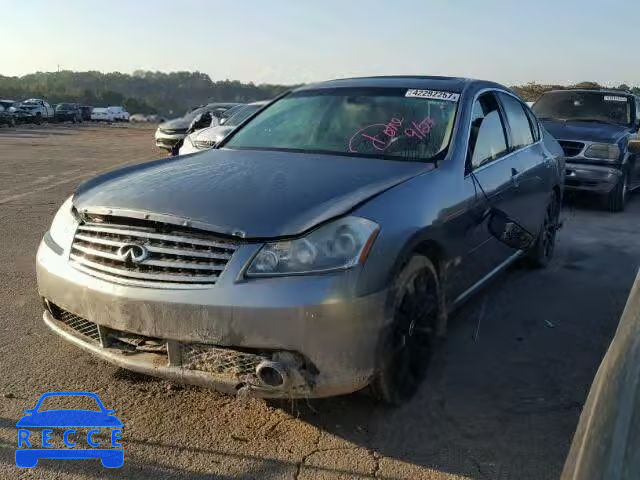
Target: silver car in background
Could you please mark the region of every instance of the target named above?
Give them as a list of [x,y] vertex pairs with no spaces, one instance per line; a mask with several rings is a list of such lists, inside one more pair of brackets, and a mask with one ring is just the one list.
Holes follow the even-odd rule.
[[38,289],[45,306],[45,324],[71,343],[121,367],[182,382],[210,386],[223,392],[287,398],[335,396],[368,387],[377,398],[396,405],[413,395],[423,379],[436,338],[446,332],[448,314],[517,258],[534,267],[545,267],[552,258],[563,190],[564,162],[562,149],[512,91],[496,83],[456,78],[407,76],[345,79],[301,87],[279,98],[232,132],[217,147],[197,155],[173,157],[111,171],[83,183],[58,211],[37,252]]
[[155,133],[155,143],[158,148],[177,152],[188,132],[189,128],[194,120],[199,116],[206,114],[211,115],[212,120],[217,125],[217,118],[227,110],[238,105],[237,103],[209,103],[209,104],[193,109],[181,117],[169,120],[159,125]]
[[234,114],[227,118],[222,124],[202,129],[189,134],[185,139],[182,146],[179,151],[180,155],[188,154],[210,149],[220,142],[221,140],[238,126],[270,102],[266,101],[257,101],[237,108]]

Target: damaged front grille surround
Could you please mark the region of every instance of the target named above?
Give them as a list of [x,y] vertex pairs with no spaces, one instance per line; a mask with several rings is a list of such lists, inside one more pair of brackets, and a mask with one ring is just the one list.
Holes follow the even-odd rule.
[[180,287],[208,286],[216,283],[239,244],[233,241],[157,222],[133,221],[127,224],[119,218],[117,222],[106,222],[100,217],[92,217],[94,221],[82,222],[77,228],[71,248],[69,258],[70,264],[75,268],[91,275],[118,283],[133,285],[173,288]]
[[300,353],[288,351],[273,351],[250,349],[238,349],[207,344],[193,343],[183,343],[121,331],[98,325],[45,300],[45,306],[54,320],[92,344],[118,351],[121,355],[153,354],[155,364],[178,367],[217,377],[229,378],[236,382],[236,390],[268,389],[276,391],[307,391],[313,387],[319,370]]
[[565,157],[569,158],[574,157],[578,155],[584,150],[585,144],[581,142],[563,140],[559,140],[558,142],[563,150]]

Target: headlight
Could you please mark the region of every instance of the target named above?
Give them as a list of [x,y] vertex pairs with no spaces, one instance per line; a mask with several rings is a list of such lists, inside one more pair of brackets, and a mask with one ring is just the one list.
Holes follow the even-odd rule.
[[363,262],[368,254],[379,230],[379,225],[367,219],[356,217],[345,217],[323,226],[298,239],[265,244],[254,258],[247,271],[247,276],[263,276],[286,275],[316,273],[349,268]]
[[55,243],[64,248],[71,244],[78,222],[71,212],[72,206],[72,196],[70,196],[62,205],[56,214],[49,229],[49,233]]
[[613,161],[618,160],[620,153],[620,149],[616,144],[594,143],[589,146],[586,150],[584,156],[589,158],[610,160]]

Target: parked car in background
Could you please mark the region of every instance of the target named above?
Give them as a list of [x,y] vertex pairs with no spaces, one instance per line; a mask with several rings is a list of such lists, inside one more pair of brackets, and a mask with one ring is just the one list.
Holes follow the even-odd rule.
[[0,125],[7,125],[11,127],[16,126],[16,119],[12,109],[14,102],[10,100],[0,100]]
[[158,123],[165,122],[167,119],[156,114],[146,114],[138,113],[130,116],[129,121],[133,123]]
[[123,368],[183,382],[209,386],[224,392],[283,398],[332,396],[369,387],[378,399],[396,404],[414,395],[424,377],[436,337],[446,331],[447,314],[514,261],[521,258],[534,267],[546,267],[553,254],[563,189],[564,161],[562,149],[512,91],[496,83],[455,78],[410,76],[343,79],[300,87],[277,99],[228,135],[216,148],[194,155],[142,163],[103,174],[82,184],[59,210],[37,253],[38,289],[45,303],[44,322],[67,341]]
[[93,108],[92,106],[85,105],[81,105],[83,106],[80,106],[82,120],[90,121],[91,119],[91,115]]
[[102,121],[111,122],[115,121],[115,117],[114,117],[113,113],[106,108],[100,107],[96,107],[92,109],[91,118],[92,121]]
[[113,115],[114,121],[129,121],[129,118],[130,114],[121,106],[110,106],[106,109]]
[[155,135],[156,146],[163,149],[177,152],[192,123],[199,115],[204,116],[208,115],[218,123],[217,118],[230,108],[239,103],[211,103],[204,106],[196,108],[188,112],[185,116],[164,122],[158,126]]
[[82,113],[78,104],[72,103],[61,103],[56,105],[55,110],[55,120],[61,122],[66,121],[70,121],[74,123],[78,122],[82,122]]
[[546,92],[535,104],[533,110],[542,121],[545,128],[558,140],[564,151],[567,158],[566,189],[603,195],[609,210],[616,212],[624,209],[630,192],[640,186],[640,156],[629,148],[629,139],[640,130],[640,99],[629,93],[618,91],[582,89],[570,89]]
[[33,115],[36,123],[40,123],[40,122],[45,120],[50,121],[54,119],[55,113],[53,107],[49,103],[42,99],[33,98],[25,100],[20,103],[20,108],[27,111]]
[[13,118],[15,124],[36,123],[36,118],[34,114],[27,110],[20,107],[20,103],[12,100],[0,100],[0,104],[6,112],[10,113]]
[[202,129],[189,134],[185,139],[179,151],[180,155],[194,153],[212,148],[239,125],[266,105],[269,101],[261,101],[239,106],[228,110],[232,110],[236,113],[230,117],[224,117],[220,119],[221,124],[219,125]]

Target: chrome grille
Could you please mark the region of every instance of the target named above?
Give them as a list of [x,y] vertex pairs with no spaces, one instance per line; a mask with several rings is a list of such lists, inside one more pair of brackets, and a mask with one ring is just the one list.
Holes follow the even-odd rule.
[[[140,226],[138,221],[136,225],[125,225],[110,223],[85,223],[80,225],[75,234],[69,258],[71,265],[84,272],[100,278],[122,283],[145,286],[186,287],[215,284],[239,244],[228,240],[224,240],[204,234],[173,230],[171,225],[149,222],[153,227]],[[145,253],[142,258],[136,259],[126,255],[126,251],[132,247],[143,247]]]
[[99,328],[96,324],[67,311],[53,304],[49,303],[49,309],[54,319],[55,319],[64,324],[71,329],[95,342],[99,343],[100,339]]
[[584,147],[584,143],[564,140],[559,140],[559,143],[563,150],[566,157],[574,157],[580,154]]

